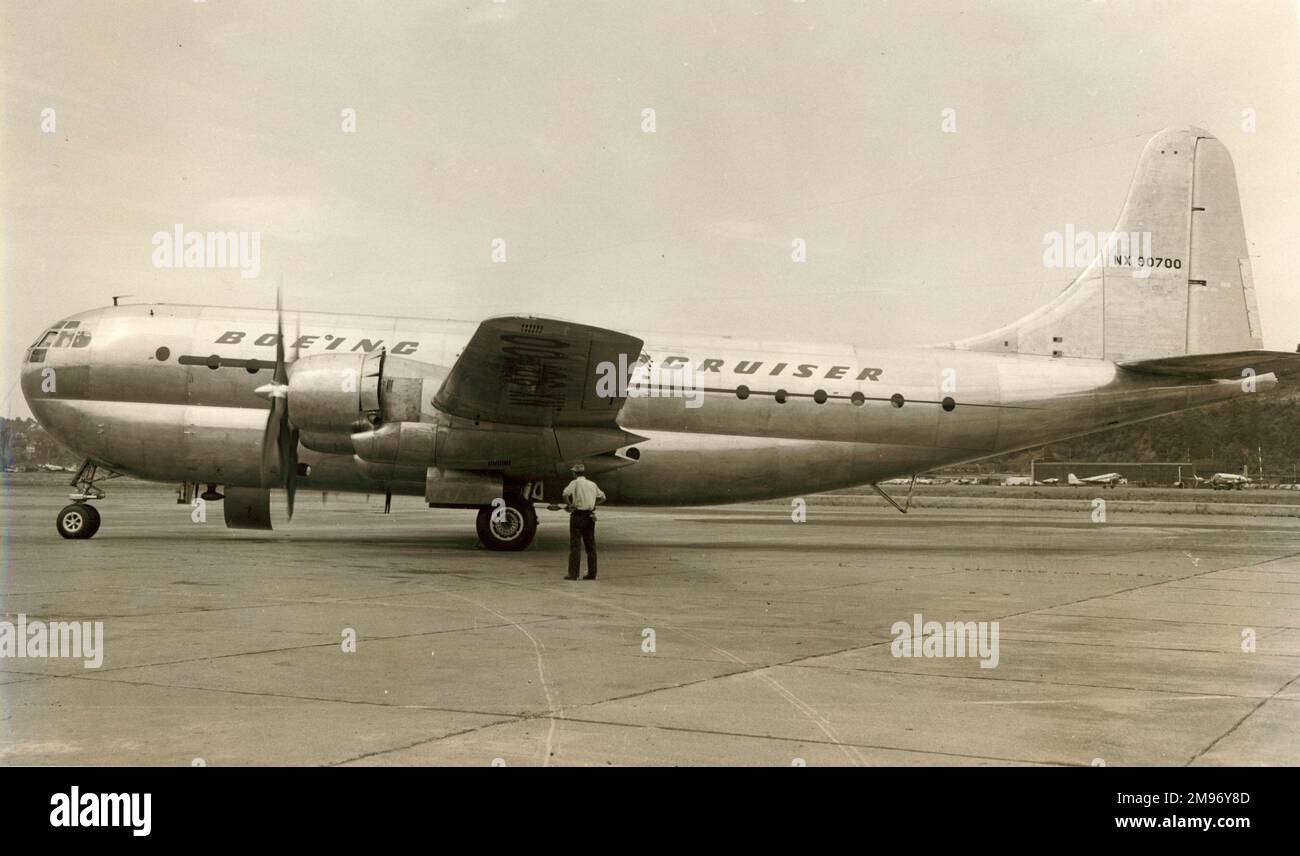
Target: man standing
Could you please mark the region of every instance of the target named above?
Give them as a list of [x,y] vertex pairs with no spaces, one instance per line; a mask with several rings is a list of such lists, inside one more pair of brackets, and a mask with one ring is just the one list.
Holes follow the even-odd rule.
[[581,557],[579,551],[581,543],[585,548],[588,572],[584,579],[595,580],[597,573],[597,559],[595,541],[595,518],[594,510],[597,503],[605,501],[606,497],[596,484],[584,477],[585,467],[581,462],[570,468],[575,477],[565,488],[562,495],[570,512],[570,551],[567,580],[577,580]]

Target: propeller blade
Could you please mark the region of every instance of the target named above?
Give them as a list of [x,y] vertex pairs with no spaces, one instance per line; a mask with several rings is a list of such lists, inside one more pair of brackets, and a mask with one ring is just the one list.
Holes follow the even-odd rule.
[[[289,520],[293,515],[298,464],[297,457],[299,433],[290,423],[288,411],[288,372],[285,354],[282,296],[283,277],[276,292],[277,333],[276,338],[276,358],[272,383],[259,387],[258,392],[270,398],[271,403],[262,439],[261,462],[262,485],[271,486],[274,472],[285,490]],[[297,351],[295,340],[295,360]]]
[[285,475],[284,484],[286,495],[288,518],[292,520],[296,490],[296,483],[298,467],[297,458],[297,449],[300,433],[296,430],[291,430],[287,436],[285,446],[282,450],[282,463]]
[[283,318],[281,293],[282,289],[282,280],[281,285],[277,286],[276,301],[277,326],[276,347],[276,363],[274,373],[274,382],[285,385],[288,381],[285,363],[285,351],[283,337]]
[[278,475],[280,436],[282,432],[284,417],[287,406],[284,397],[272,397],[262,440],[260,469],[262,486],[271,486],[273,475]]

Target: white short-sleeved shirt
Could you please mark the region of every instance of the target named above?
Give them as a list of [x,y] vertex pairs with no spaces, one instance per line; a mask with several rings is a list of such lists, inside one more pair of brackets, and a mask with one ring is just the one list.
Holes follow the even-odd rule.
[[579,475],[564,489],[563,496],[572,506],[579,510],[589,511],[594,509],[598,501],[604,501],[606,497],[596,484]]

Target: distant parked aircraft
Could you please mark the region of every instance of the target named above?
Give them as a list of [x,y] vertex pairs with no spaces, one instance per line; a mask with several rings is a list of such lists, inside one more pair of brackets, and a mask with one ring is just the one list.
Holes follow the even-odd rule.
[[1127,480],[1121,474],[1112,472],[1081,479],[1073,473],[1068,473],[1068,484],[1072,486],[1099,485],[1109,487],[1113,487],[1118,484],[1127,484]]
[[1252,481],[1247,476],[1230,473],[1216,473],[1207,481],[1214,490],[1221,490],[1242,489]]

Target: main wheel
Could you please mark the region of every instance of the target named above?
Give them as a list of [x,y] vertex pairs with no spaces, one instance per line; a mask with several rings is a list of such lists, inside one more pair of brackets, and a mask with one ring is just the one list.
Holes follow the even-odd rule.
[[79,502],[64,507],[59,513],[56,519],[56,527],[60,535],[66,539],[89,539],[98,531],[101,521],[100,514],[94,506]]
[[516,495],[504,497],[504,505],[488,506],[480,508],[476,522],[476,529],[480,541],[487,549],[503,551],[519,551],[528,547],[536,533],[538,521],[533,504]]

